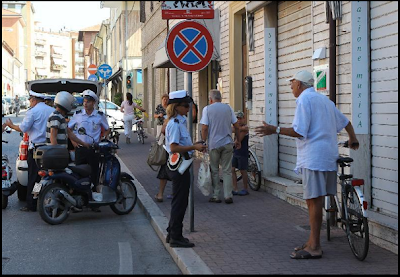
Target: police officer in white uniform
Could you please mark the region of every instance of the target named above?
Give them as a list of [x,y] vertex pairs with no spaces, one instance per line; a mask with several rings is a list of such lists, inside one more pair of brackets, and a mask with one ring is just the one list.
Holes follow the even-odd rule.
[[35,145],[46,143],[46,128],[48,119],[55,109],[45,104],[44,99],[45,99],[45,95],[37,93],[31,90],[29,92],[30,109],[26,113],[25,117],[19,126],[14,125],[10,119],[7,120],[6,125],[19,132],[27,133],[29,136],[28,159],[27,161],[28,165],[27,203],[27,205],[19,210],[24,211],[36,211],[37,203],[36,199],[33,199],[32,191],[35,183],[40,181],[40,176],[37,175],[39,170],[33,157]]
[[[95,104],[99,101],[97,96],[92,90],[86,90],[82,92],[84,97],[83,104],[84,109],[75,112],[68,124],[68,128],[71,130],[77,130],[81,127],[85,127],[86,133],[90,136],[84,135],[79,135],[76,131],[75,133],[77,137],[85,143],[92,144],[94,138],[94,143],[100,142],[102,128],[105,130],[104,135],[105,138],[110,132],[109,126],[106,117],[102,111],[95,110]],[[82,164],[89,164],[91,167],[91,180],[94,186],[98,185],[99,154],[96,154],[93,149],[89,149],[81,145],[78,145],[75,152],[75,161],[77,165]]]
[[[176,91],[170,93],[167,110],[168,123],[165,130],[166,136],[166,148],[170,156],[173,160],[173,153],[179,153],[188,160],[193,154],[194,150],[201,151],[205,150],[206,146],[201,143],[197,143],[193,145],[190,135],[187,129],[187,121],[186,116],[189,110],[190,104],[194,100],[188,96],[186,91]],[[171,247],[192,247],[195,245],[182,235],[183,223],[184,216],[188,205],[188,200],[190,184],[190,177],[189,166],[183,174],[180,174],[177,169],[171,171],[171,166],[167,168],[167,173],[173,184],[173,198],[171,204],[171,214],[168,228],[167,243],[169,242]],[[171,165],[170,161],[167,162]]]

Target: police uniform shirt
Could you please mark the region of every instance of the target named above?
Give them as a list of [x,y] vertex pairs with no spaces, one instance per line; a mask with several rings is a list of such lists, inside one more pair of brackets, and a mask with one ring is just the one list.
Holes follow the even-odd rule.
[[[69,128],[74,130],[75,135],[81,140],[89,144],[93,143],[92,137],[94,138],[94,142],[100,142],[101,127],[108,131],[109,127],[107,120],[105,116],[102,111],[94,110],[89,116],[84,109],[83,109],[76,112],[75,113],[68,124]],[[78,135],[77,130],[82,127],[85,128],[87,135]]]
[[[170,154],[172,153],[170,147],[171,144],[174,143],[183,146],[189,146],[193,145],[191,138],[186,126],[187,122],[186,117],[179,115],[178,114],[176,118],[171,118],[171,119],[168,123],[166,129],[166,136],[165,140],[167,152]],[[187,152],[191,155],[193,154],[194,150]]]
[[29,148],[32,149],[35,143],[46,143],[46,134],[47,122],[50,116],[55,110],[55,109],[47,105],[43,102],[40,102],[32,108],[27,110],[26,114],[22,122],[19,126],[22,132],[26,132],[29,136]]

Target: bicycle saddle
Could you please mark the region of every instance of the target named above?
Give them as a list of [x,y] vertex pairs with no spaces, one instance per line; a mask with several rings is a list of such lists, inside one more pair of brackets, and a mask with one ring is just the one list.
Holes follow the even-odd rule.
[[350,163],[354,161],[352,158],[348,157],[340,157],[337,161],[337,163]]
[[90,165],[86,164],[81,164],[83,165],[71,166],[67,167],[72,170],[75,173],[81,176],[82,177],[87,177],[89,176],[91,172],[91,168]]

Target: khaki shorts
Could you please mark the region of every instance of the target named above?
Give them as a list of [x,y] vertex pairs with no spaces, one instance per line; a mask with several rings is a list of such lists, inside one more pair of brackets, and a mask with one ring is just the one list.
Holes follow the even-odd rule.
[[303,194],[303,199],[310,199],[317,198],[321,196],[331,195],[335,195],[337,192],[337,171],[316,171],[302,168],[302,172]]

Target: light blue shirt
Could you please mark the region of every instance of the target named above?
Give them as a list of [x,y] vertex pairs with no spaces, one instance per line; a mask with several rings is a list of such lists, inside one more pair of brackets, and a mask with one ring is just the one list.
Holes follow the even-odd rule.
[[292,126],[295,132],[303,136],[302,138],[296,138],[297,150],[297,162],[295,170],[297,174],[301,173],[303,168],[316,171],[337,171],[337,161],[339,154],[337,143],[337,134],[348,125],[349,121],[336,107],[334,103],[327,97],[316,92],[313,87],[304,90],[296,100],[297,105],[294,119]]
[[[165,144],[167,152],[170,154],[172,153],[170,147],[171,144],[174,143],[183,146],[189,146],[193,145],[191,138],[186,126],[186,121],[187,123],[186,117],[181,115],[177,115],[175,118],[171,118],[168,123],[166,127],[165,134],[166,132],[165,140]],[[194,152],[194,150],[188,152],[191,156]]]
[[[92,136],[95,143],[100,141],[101,128],[102,126],[105,130],[109,130],[109,126],[105,115],[101,112],[95,110],[89,115],[86,113],[85,108],[74,113],[68,125],[69,128],[74,130],[75,135],[81,140],[89,144],[93,143]],[[77,131],[80,127],[84,127],[86,131],[87,135],[79,135]]]
[[236,124],[237,119],[232,109],[229,105],[219,102],[217,102],[205,107],[204,107],[200,124],[207,125],[208,127],[208,146],[209,150],[215,149],[231,143],[233,143],[232,134],[232,124]]
[[46,143],[46,134],[47,122],[49,117],[55,110],[55,109],[47,105],[43,102],[40,102],[32,108],[28,109],[24,118],[22,122],[19,126],[22,132],[27,133],[29,137],[29,148],[32,149],[34,144],[39,143]]

